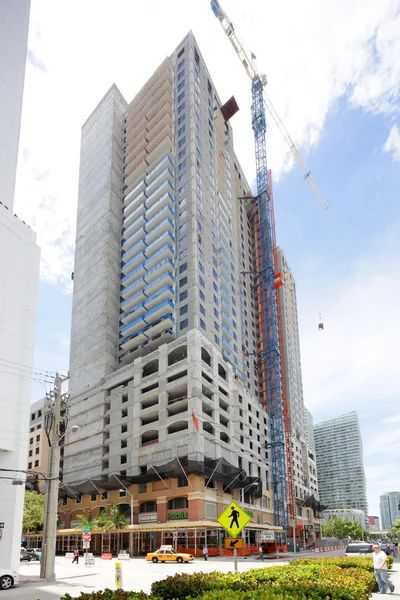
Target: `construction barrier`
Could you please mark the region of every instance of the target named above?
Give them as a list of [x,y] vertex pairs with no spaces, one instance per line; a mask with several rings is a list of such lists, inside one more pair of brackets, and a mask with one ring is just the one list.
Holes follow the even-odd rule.
[[112,560],[112,558],[113,558],[111,553],[104,553],[101,555],[101,559],[104,560]]

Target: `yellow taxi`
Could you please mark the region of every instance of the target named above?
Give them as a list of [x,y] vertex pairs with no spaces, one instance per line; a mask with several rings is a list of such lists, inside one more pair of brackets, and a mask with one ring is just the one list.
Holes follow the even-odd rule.
[[151,561],[154,563],[160,562],[165,563],[166,561],[171,562],[183,563],[183,562],[187,563],[194,560],[194,556],[190,554],[177,552],[169,545],[165,545],[160,547],[157,551],[147,553],[145,557],[147,561]]

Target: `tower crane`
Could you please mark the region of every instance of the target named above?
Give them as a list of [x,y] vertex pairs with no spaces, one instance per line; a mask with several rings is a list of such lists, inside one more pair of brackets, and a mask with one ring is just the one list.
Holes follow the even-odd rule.
[[266,137],[266,108],[272,117],[282,134],[295,158],[322,205],[326,209],[328,205],[300,153],[264,89],[267,84],[267,76],[259,73],[255,65],[255,55],[249,56],[236,35],[235,28],[217,0],[211,0],[211,7],[252,82],[252,125],[255,143],[257,194],[253,199],[253,211],[259,231],[259,249],[255,275],[261,327],[261,351],[257,353],[259,357],[258,368],[264,370],[264,392],[269,418],[271,459],[275,525],[282,526],[284,530],[289,531],[289,519],[295,519],[295,511],[291,462],[289,412],[284,387],[283,361],[280,352],[279,300],[276,287],[281,285],[276,268],[276,248],[271,179],[267,166]]

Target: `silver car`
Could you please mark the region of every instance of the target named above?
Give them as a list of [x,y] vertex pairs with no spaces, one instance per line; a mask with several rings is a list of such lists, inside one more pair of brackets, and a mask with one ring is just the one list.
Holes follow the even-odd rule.
[[365,542],[361,542],[357,543],[352,543],[348,545],[345,552],[345,556],[359,556],[372,555],[373,551],[372,544]]

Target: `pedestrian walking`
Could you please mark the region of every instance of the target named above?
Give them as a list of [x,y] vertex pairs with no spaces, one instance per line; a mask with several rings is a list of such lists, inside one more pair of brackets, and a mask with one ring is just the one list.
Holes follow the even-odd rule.
[[207,546],[203,546],[203,556],[205,561],[207,561],[208,557],[208,550]]
[[387,557],[386,553],[382,551],[379,545],[375,544],[373,546],[373,552],[374,574],[381,594],[386,594],[386,588],[387,586],[392,594],[394,592],[395,586],[390,582],[388,578],[387,565]]
[[73,553],[73,558],[72,565],[75,561],[78,565],[79,563],[79,550],[77,549],[75,549]]
[[260,546],[259,549],[259,555],[257,559],[257,560],[261,560],[264,561],[264,552],[262,546]]

